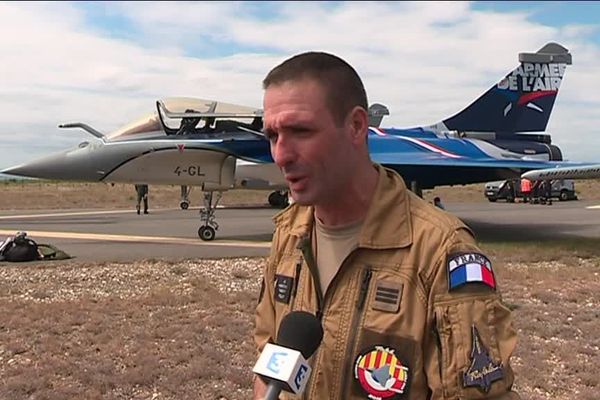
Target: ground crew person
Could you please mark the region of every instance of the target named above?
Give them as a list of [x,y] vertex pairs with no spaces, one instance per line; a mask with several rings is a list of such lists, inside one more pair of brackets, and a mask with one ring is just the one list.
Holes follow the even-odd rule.
[[514,184],[513,180],[510,179],[505,181],[505,184],[504,189],[506,190],[507,194],[506,196],[507,202],[514,202],[516,198],[516,193]]
[[[293,57],[271,70],[264,80],[264,134],[270,142],[273,159],[283,173],[295,203],[274,218],[276,227],[270,256],[263,272],[263,284],[256,311],[255,340],[260,353],[266,343],[275,341],[280,321],[288,312],[300,310],[314,313],[321,321],[324,331],[323,342],[309,361],[313,368],[303,399],[520,399],[511,389],[514,377],[509,360],[517,341],[509,309],[503,305],[491,262],[477,246],[472,233],[461,221],[409,192],[398,173],[371,162],[367,146],[368,119],[366,94],[360,78],[352,67],[338,57],[324,53],[305,53]],[[257,377],[254,384],[254,399],[262,399],[266,385]]]
[[136,209],[138,216],[140,213],[140,206],[143,199],[143,207],[144,205],[143,212],[144,214],[148,214],[148,185],[144,184],[136,184],[135,187],[137,197],[136,204]]
[[523,196],[523,202],[527,202],[531,200],[530,197],[532,187],[531,186],[532,184],[530,180],[526,178],[522,178],[521,181],[521,192]]

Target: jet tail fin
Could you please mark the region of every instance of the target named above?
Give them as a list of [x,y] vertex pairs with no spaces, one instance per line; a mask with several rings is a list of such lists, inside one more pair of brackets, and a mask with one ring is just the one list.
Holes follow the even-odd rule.
[[371,127],[379,127],[383,119],[383,117],[389,115],[389,109],[384,105],[379,103],[375,103],[370,105],[368,109],[368,125]]
[[535,53],[519,53],[520,65],[462,111],[431,127],[432,129],[465,132],[540,132],[545,131],[566,67],[572,63],[572,57],[567,49],[556,43],[548,43]]

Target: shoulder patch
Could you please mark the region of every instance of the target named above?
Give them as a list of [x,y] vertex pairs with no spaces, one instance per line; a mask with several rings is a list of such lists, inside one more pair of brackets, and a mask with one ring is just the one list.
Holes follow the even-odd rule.
[[459,253],[448,256],[447,269],[449,292],[467,283],[481,283],[495,290],[496,288],[496,283],[494,274],[490,260],[482,254],[478,253]]
[[493,361],[488,350],[481,341],[477,328],[473,324],[472,329],[472,348],[470,358],[470,366],[463,374],[463,387],[476,387],[485,393],[488,392],[493,382],[503,379],[504,373],[501,363]]

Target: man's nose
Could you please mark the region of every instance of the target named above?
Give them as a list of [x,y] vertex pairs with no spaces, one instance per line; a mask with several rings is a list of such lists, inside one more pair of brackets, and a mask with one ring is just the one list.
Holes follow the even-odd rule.
[[295,151],[292,144],[290,140],[285,139],[280,136],[276,142],[271,144],[271,148],[272,156],[275,162],[278,167],[282,168],[292,163],[295,159]]

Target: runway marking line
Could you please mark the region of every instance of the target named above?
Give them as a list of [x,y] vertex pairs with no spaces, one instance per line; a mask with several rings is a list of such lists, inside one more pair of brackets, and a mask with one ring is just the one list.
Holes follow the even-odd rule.
[[[33,237],[55,238],[66,239],[87,240],[104,241],[127,242],[142,242],[166,244],[181,244],[199,246],[241,247],[260,248],[270,248],[272,242],[264,242],[220,241],[205,242],[198,239],[167,237],[145,236],[105,234],[84,233],[70,232],[36,231],[27,230],[28,236]],[[13,230],[0,230],[0,235],[13,235],[17,232]]]
[[[35,218],[44,217],[57,217],[72,216],[95,215],[120,214],[135,213],[135,210],[123,209],[118,210],[111,210],[89,211],[79,211],[69,212],[55,213],[37,214],[15,215],[0,215],[0,220],[19,219]],[[152,211],[176,211],[181,209],[179,208],[163,208],[159,209],[155,209]],[[199,211],[202,207],[190,207],[187,211]],[[234,209],[237,207],[228,207],[220,205],[216,208],[223,209],[230,208]],[[263,207],[255,207],[258,208],[265,208]]]
[[[131,213],[135,213],[135,211],[129,210],[104,210],[102,211],[84,211],[70,212],[56,213],[38,214],[16,215],[8,215],[0,216],[0,220],[3,219],[20,219],[27,218],[50,217],[75,216],[88,215],[95,215],[116,214]],[[171,209],[165,209],[170,211]],[[177,209],[172,209],[173,211]]]

